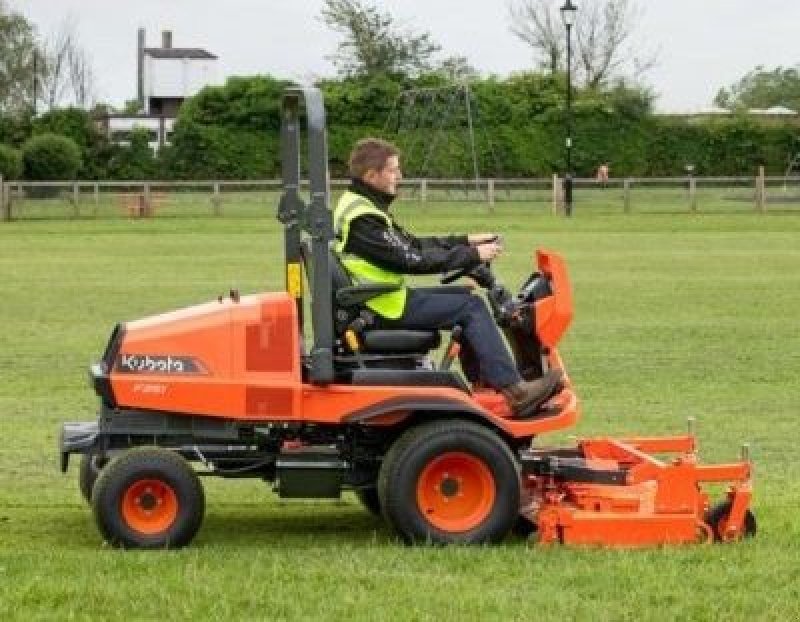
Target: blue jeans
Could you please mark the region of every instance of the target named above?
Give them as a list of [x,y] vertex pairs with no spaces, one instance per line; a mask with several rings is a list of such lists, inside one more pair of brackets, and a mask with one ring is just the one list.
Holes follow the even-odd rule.
[[515,363],[489,310],[482,298],[468,293],[434,293],[430,291],[409,289],[404,312],[398,320],[377,319],[380,327],[416,330],[452,329],[456,325],[460,325],[463,331],[462,336],[461,363],[465,374],[470,381],[481,380],[495,389],[505,388],[522,380]]

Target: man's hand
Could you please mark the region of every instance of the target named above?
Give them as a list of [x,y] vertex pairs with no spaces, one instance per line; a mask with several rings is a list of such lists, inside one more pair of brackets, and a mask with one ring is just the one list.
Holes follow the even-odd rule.
[[493,242],[488,243],[484,243],[477,246],[478,253],[482,262],[488,262],[493,260],[501,253],[503,249],[501,245]]
[[468,240],[469,244],[473,246],[479,246],[483,244],[494,242],[498,241],[499,235],[495,233],[480,233],[478,234],[468,234]]

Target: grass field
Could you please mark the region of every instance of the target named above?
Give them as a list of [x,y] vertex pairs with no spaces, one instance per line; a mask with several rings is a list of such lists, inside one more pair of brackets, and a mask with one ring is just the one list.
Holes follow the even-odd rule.
[[0,620],[64,619],[403,620],[800,620],[800,503],[800,470],[796,453],[800,410],[800,213],[741,214],[578,214],[570,221],[527,210],[524,204],[499,205],[493,215],[482,205],[441,205],[398,207],[401,220],[424,232],[497,230],[505,235],[507,252],[496,265],[503,280],[516,286],[530,268],[530,252],[536,245],[557,249],[568,259],[575,291],[576,316],[561,350],[582,398],[583,420],[570,434],[682,433],[687,415],[696,417],[704,461],[737,459],[741,441],[750,441],[757,470],[754,509],[760,524],[758,538],[742,544],[629,551],[556,547],[542,550],[515,538],[496,548],[406,548],[349,496],[337,503],[281,502],[260,482],[206,481],[208,517],[190,549],[166,553],[121,552],[104,547],[78,491],[76,469],[62,477],[56,465],[57,432],[61,421],[93,419],[96,402],[85,381],[86,365],[100,355],[113,323],[210,299],[234,285],[244,292],[281,288],[281,232],[271,213],[261,218],[179,218],[11,222],[0,227]]

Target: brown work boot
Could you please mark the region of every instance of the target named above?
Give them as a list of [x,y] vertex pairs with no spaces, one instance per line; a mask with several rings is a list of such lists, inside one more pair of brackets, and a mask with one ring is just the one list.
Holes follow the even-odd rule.
[[534,417],[539,406],[555,393],[561,386],[563,372],[559,369],[550,369],[543,376],[532,381],[523,381],[505,388],[500,391],[507,400],[515,419],[525,419]]

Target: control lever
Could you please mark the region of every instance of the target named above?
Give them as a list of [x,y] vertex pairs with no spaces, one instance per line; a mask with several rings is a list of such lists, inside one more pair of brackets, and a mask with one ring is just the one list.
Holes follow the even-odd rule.
[[438,370],[445,371],[449,370],[453,362],[460,352],[461,345],[460,343],[460,339],[464,329],[459,325],[453,327],[450,340]]

